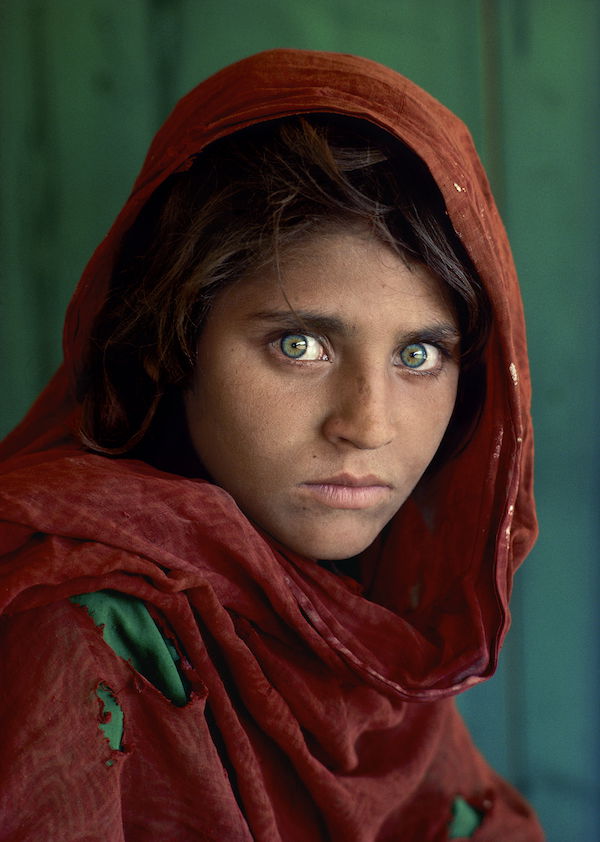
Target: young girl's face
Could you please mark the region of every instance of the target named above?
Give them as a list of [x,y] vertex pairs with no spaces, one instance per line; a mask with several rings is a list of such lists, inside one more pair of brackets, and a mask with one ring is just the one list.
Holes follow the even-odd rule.
[[439,280],[420,264],[409,268],[397,254],[367,233],[346,231],[319,235],[306,240],[280,267],[280,277],[270,268],[244,278],[218,295],[201,335],[193,384],[186,397],[187,419],[194,447],[213,480],[230,493],[247,516],[282,544],[305,556],[337,560],[357,554],[371,543],[404,502],[433,458],[452,414],[457,390],[459,337],[456,317]]

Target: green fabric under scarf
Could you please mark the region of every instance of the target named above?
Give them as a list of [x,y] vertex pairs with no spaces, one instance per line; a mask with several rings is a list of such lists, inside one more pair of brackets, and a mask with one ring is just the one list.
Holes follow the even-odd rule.
[[[161,632],[142,601],[115,591],[106,590],[73,596],[70,601],[85,607],[96,625],[102,627],[103,638],[115,653],[126,660],[167,698],[177,706],[184,706],[188,700],[185,683],[179,669],[180,658],[174,645]],[[123,732],[123,714],[118,702],[103,684],[99,686],[98,695],[104,706],[105,713],[110,713],[108,721],[101,723],[100,727],[113,749],[120,749]]]
[[455,798],[452,807],[453,818],[449,826],[448,838],[452,840],[465,839],[470,838],[481,824],[482,818],[481,814],[476,810],[465,800],[460,796]]
[[[85,607],[96,625],[102,627],[103,638],[115,653],[127,661],[165,696],[177,706],[184,706],[188,700],[185,683],[179,669],[180,658],[173,643],[164,636],[142,601],[115,591],[105,590],[71,597],[71,601]],[[123,733],[123,713],[111,689],[101,682],[97,690],[98,697],[102,703],[104,713],[111,714],[99,726],[113,749],[120,750]],[[449,825],[449,839],[466,839],[471,837],[481,822],[481,815],[462,798],[457,796],[452,805],[452,818]]]

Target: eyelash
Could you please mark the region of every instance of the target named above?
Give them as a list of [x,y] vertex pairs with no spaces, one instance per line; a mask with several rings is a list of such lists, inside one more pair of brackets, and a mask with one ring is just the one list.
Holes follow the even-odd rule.
[[[268,338],[268,345],[283,363],[298,366],[305,366],[315,362],[331,362],[331,352],[329,344],[324,337],[301,330],[286,330]],[[445,361],[451,359],[453,355],[451,350],[444,343],[430,339],[415,339],[395,351],[395,358],[401,360],[401,353],[413,345],[419,345],[433,347],[440,355],[439,363],[432,369],[420,370],[420,367],[412,368],[400,362],[394,365],[409,376],[430,376],[437,377],[443,369]],[[300,337],[314,340],[322,347],[325,357],[316,360],[305,359],[301,356],[295,359],[285,354],[281,346],[282,342],[289,337]]]

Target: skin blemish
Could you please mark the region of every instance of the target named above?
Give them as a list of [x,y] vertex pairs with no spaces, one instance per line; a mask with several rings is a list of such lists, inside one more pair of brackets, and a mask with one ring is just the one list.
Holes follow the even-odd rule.
[[357,377],[357,390],[359,397],[363,397],[368,396],[369,392],[369,382],[363,377]]
[[509,367],[509,371],[512,379],[515,386],[518,385],[518,374],[517,369],[514,363],[511,362],[510,366]]

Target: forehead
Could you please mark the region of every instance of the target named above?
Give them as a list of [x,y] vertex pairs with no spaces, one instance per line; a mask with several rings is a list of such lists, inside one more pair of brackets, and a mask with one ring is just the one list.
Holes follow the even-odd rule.
[[351,330],[370,323],[374,327],[403,319],[412,322],[425,319],[429,322],[441,320],[456,323],[450,289],[423,264],[411,262],[368,232],[361,230],[335,230],[313,235],[286,252],[277,265],[273,262],[241,278],[217,297],[213,311],[215,316],[228,314],[229,319],[256,318],[281,311],[293,314],[305,309],[335,316]]

